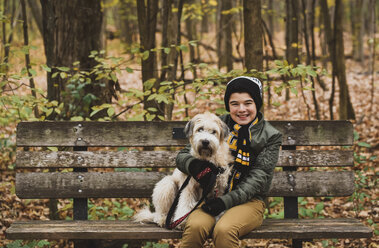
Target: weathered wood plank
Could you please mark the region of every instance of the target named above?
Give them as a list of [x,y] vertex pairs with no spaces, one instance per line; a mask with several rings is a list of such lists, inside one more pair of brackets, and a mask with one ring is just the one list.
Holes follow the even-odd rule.
[[269,193],[269,196],[313,196],[317,197],[324,196],[348,196],[352,195],[355,189],[354,180],[354,172],[350,171],[327,171],[329,172],[321,171],[285,171],[281,172],[275,172]]
[[41,151],[31,152],[17,151],[16,162],[16,168],[42,168],[46,167],[53,168],[70,168],[77,167],[100,168],[125,168],[166,167],[174,167],[177,151],[126,151],[128,152],[121,151],[117,152],[113,151],[78,152],[66,152],[62,151],[56,152]]
[[[175,159],[178,151],[131,151],[125,152],[103,151],[73,152],[61,151],[57,152],[41,151],[17,151],[16,164],[16,168],[71,168],[75,167],[84,168],[124,168],[163,167],[175,167]],[[305,167],[324,167],[353,166],[353,151],[341,150],[297,150],[293,151],[289,150],[281,150],[277,166],[280,167],[284,166]]]
[[174,127],[184,127],[185,122],[178,122],[173,121],[169,122],[22,122],[17,125],[17,145],[20,146],[108,146],[178,146],[186,144],[186,139],[176,140],[172,138],[172,131]]
[[157,182],[166,174],[155,172],[112,172],[108,173],[104,172],[94,172],[80,173],[74,172],[62,173],[58,172],[46,173],[16,173],[16,195],[22,198],[75,198],[104,197],[149,197],[156,182]]
[[[172,121],[166,122],[22,122],[17,125],[17,145],[20,146],[124,146],[181,146],[187,143],[186,139],[173,139],[173,128],[183,128],[186,122]],[[270,121],[271,124],[283,133],[283,145],[353,145],[353,128],[352,123],[345,121]]]
[[353,151],[349,150],[280,150],[279,158],[277,166],[282,167],[288,166],[297,167],[331,167],[354,166]]
[[[106,198],[135,197],[150,197],[155,183],[161,179],[165,174],[157,172],[95,172],[79,173],[75,172],[61,173],[57,172],[47,173],[32,172],[34,173],[16,173],[16,193],[18,197],[23,198],[89,198],[93,197]],[[326,172],[322,171],[292,172],[276,172],[274,176],[269,196],[350,196],[354,191],[354,174],[350,171],[342,171]]]
[[261,227],[253,231],[244,237],[253,239],[274,237],[286,239],[286,238],[301,239],[316,239],[321,238],[325,239],[332,238],[367,238],[372,236],[372,230],[368,227],[364,226],[361,222],[355,219],[347,219],[286,219],[280,220],[268,219],[264,221]]
[[283,145],[299,146],[306,145],[339,145],[348,146],[353,145],[353,126],[351,122],[347,121],[277,121],[271,124],[276,128],[283,133]]
[[[15,222],[6,231],[6,237],[9,239],[94,239],[139,239],[148,240],[171,239],[180,239],[183,232],[176,230],[169,230],[158,227],[154,224],[140,224],[127,221],[30,221],[28,222]],[[280,239],[299,238],[303,239],[334,238],[368,238],[372,237],[372,230],[355,219],[284,219],[280,220],[270,219],[265,219],[262,226],[243,237],[251,239],[270,239],[275,238]]]

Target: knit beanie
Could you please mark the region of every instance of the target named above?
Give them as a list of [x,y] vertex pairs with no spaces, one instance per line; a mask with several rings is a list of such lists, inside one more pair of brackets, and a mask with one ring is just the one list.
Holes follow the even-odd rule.
[[229,111],[229,100],[232,93],[241,93],[245,92],[249,94],[252,98],[254,101],[256,105],[257,111],[259,111],[263,103],[262,96],[262,84],[260,80],[254,77],[240,76],[235,78],[228,82],[225,93],[224,100],[226,110]]

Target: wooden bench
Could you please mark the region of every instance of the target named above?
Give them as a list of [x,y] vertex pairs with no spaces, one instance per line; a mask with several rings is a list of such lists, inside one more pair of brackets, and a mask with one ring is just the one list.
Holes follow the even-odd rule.
[[[104,220],[96,221],[88,220],[88,198],[150,198],[154,184],[166,173],[158,172],[157,168],[174,167],[177,150],[187,143],[183,133],[184,122],[169,121],[171,122],[20,122],[17,128],[17,147],[25,147],[17,152],[16,194],[20,199],[73,198],[73,220],[25,221],[16,221],[6,231],[7,239],[38,239],[101,240],[105,239],[124,240],[128,243],[137,240],[181,239],[182,232],[177,230],[167,230],[152,224],[137,224],[127,220]],[[284,219],[266,219],[261,227],[253,231],[244,238],[255,239],[293,239],[293,247],[301,247],[303,240],[339,238],[371,238],[372,230],[353,218],[334,219],[330,218],[298,219],[298,197],[325,197],[336,196],[341,197],[353,195],[354,189],[354,172],[339,167],[353,167],[353,151],[340,148],[353,145],[353,125],[347,121],[271,121],[272,125],[283,133],[283,144],[277,166],[283,169],[275,172],[269,196],[284,197]],[[72,147],[70,151],[50,151],[30,147]],[[154,168],[149,170],[137,172],[115,171],[112,168]],[[117,151],[108,147],[135,147],[134,151]],[[295,150],[299,145],[309,150]],[[85,247],[86,241],[75,245]],[[319,167],[334,167],[327,171]],[[328,146],[329,150],[319,149],[323,146]],[[106,148],[100,151],[99,147]]]

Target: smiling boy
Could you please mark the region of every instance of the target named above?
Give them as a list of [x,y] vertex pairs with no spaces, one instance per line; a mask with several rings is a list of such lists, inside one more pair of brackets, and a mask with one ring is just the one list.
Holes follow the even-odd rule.
[[[224,98],[226,110],[231,113],[220,117],[228,126],[230,130],[228,140],[229,148],[235,159],[228,183],[227,193],[217,198],[209,199],[199,208],[194,211],[188,218],[180,247],[202,247],[208,237],[212,237],[216,248],[228,248],[239,247],[239,238],[262,224],[265,206],[264,200],[270,187],[275,167],[278,159],[282,138],[281,133],[264,120],[263,114],[259,111],[262,106],[262,84],[258,78],[242,76],[232,79],[227,85]],[[188,146],[179,152],[176,159],[177,166],[181,171],[194,177],[197,171],[204,171],[204,164],[190,155]],[[226,211],[217,222],[215,217],[224,211]]]

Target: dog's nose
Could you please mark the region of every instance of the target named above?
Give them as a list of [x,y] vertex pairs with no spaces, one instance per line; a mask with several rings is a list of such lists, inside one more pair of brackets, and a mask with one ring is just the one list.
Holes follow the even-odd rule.
[[202,144],[205,148],[206,147],[208,146],[210,142],[207,140],[202,140]]

